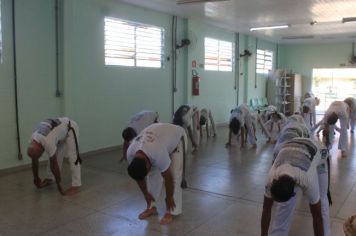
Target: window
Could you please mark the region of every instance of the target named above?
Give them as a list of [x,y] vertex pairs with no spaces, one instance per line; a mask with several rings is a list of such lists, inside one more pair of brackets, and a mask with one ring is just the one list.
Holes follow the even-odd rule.
[[105,65],[114,65],[127,66],[146,67],[161,68],[163,67],[164,29],[157,27],[113,18],[105,17]]
[[1,15],[1,0],[0,1],[0,63],[2,63],[2,29],[1,24],[2,26]]
[[205,70],[224,71],[232,71],[233,63],[233,43],[210,38],[205,38],[205,45],[204,43],[205,51],[205,56],[204,60]]
[[268,71],[273,69],[272,68],[273,56],[273,52],[271,51],[261,49],[257,49],[256,68],[256,73],[263,74],[268,74]]

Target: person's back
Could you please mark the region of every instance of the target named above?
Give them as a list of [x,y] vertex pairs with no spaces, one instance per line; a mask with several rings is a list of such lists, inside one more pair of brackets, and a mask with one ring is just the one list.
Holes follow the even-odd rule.
[[345,102],[341,101],[335,101],[331,103],[325,113],[324,118],[325,119],[327,119],[332,113],[336,113],[339,119],[344,118],[348,118],[348,106]]
[[127,127],[130,127],[134,129],[137,134],[141,132],[143,129],[152,124],[157,122],[158,120],[158,113],[154,111],[146,110],[145,110],[136,114],[132,117],[128,123]]
[[180,141],[181,137],[184,136],[185,132],[183,128],[179,126],[173,124],[163,123],[157,123],[149,126],[142,131],[138,136],[138,138],[141,136],[151,136],[157,139],[161,145],[167,149],[168,153],[169,153],[173,152],[177,145]]

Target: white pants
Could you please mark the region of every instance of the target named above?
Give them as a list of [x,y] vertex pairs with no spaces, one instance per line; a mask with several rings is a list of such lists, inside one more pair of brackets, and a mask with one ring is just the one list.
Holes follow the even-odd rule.
[[200,137],[198,127],[200,125],[199,122],[199,113],[197,112],[195,112],[192,117],[192,132],[193,138],[196,144],[198,145],[200,141]]
[[[270,236],[288,236],[288,234],[294,211],[296,207],[297,193],[296,196],[292,197],[289,201],[281,203],[276,204],[275,212],[273,218],[272,226],[270,230]],[[327,196],[328,182],[328,172],[318,175],[319,186],[321,205],[321,210],[323,221],[324,236],[331,236],[330,226],[329,209],[329,204]],[[298,186],[296,193],[300,192],[301,189]]]
[[355,128],[356,120],[356,110],[351,110],[350,115],[350,126],[352,132]]
[[311,129],[315,124],[315,119],[316,121],[315,114],[316,113],[312,113],[310,112],[308,113],[304,113],[303,116],[304,121],[308,129],[311,130]]
[[[77,157],[75,141],[74,135],[72,131],[69,131],[69,132],[65,141],[65,142],[60,143],[57,145],[56,156],[57,162],[60,169],[61,169],[63,161],[63,158],[66,156],[69,160],[72,178],[72,185],[73,187],[77,187],[81,186],[81,165],[79,162],[76,166],[75,163],[76,159],[77,161]],[[50,168],[50,161],[48,161],[47,170],[46,168],[47,175],[46,179],[50,179],[55,180],[55,178]],[[75,122],[71,120],[71,125],[75,131],[76,132],[78,143],[79,141],[79,131],[78,126]]]
[[[173,215],[178,215],[182,213],[182,191],[181,184],[183,172],[183,152],[186,152],[187,149],[183,151],[183,144],[181,141],[177,147],[177,151],[171,154],[171,163],[170,167],[173,175],[174,189],[173,197],[176,206],[173,211],[169,212]],[[148,190],[154,198],[156,200],[161,199],[165,199],[166,194],[164,184],[164,180],[161,173],[157,167],[152,167],[151,171],[147,174],[147,186]],[[184,138],[187,146],[187,140],[186,136]],[[155,206],[155,203],[151,203],[151,207]]]
[[249,143],[252,145],[256,144],[255,133],[256,126],[255,122],[256,118],[251,115],[246,117],[245,123],[247,128],[246,133],[247,131],[248,136],[247,138]]
[[[340,126],[340,134],[339,138],[338,149],[343,150],[341,151],[345,151],[347,150],[348,142],[348,134],[347,136],[348,122],[349,122],[347,118],[339,118]],[[334,129],[333,132],[334,134]]]

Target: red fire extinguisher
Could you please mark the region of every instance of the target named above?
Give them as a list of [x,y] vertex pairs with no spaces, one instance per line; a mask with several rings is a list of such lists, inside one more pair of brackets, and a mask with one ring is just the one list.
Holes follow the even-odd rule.
[[199,90],[200,92],[199,88],[200,76],[199,78],[198,73],[194,68],[192,71],[192,95],[195,96],[199,96]]

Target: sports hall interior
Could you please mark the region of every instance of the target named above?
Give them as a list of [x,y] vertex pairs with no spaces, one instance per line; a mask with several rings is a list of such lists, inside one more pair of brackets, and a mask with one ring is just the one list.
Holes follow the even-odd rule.
[[[269,144],[260,127],[256,128],[257,148],[253,149],[248,145],[240,150],[238,139],[233,139],[232,147],[226,148],[230,110],[242,103],[248,104],[254,113],[267,104],[275,104],[277,97],[272,78],[274,72],[298,74],[301,79],[301,94],[312,91],[321,98],[322,106],[318,107],[317,119],[321,120],[329,102],[349,96],[356,97],[356,26],[356,1],[314,0],[310,1],[252,0],[201,1],[167,0],[0,0],[0,187],[0,235],[106,235],[260,235],[260,224],[266,179],[272,163],[273,144]],[[157,219],[165,213],[161,205],[158,216],[143,220],[137,218],[138,213],[146,206],[138,185],[127,175],[127,162],[121,162],[123,140],[121,134],[131,116],[145,109],[158,111],[160,122],[171,123],[174,111],[183,104],[193,104],[200,108],[210,108],[217,127],[217,136],[208,138],[205,133],[200,141],[198,151],[193,153],[188,149],[186,177],[189,187],[183,191],[183,214],[168,225],[160,225]],[[80,132],[79,148],[82,158],[82,188],[76,196],[61,196],[54,185],[38,190],[33,184],[31,161],[26,152],[30,136],[40,121],[50,117],[69,117],[78,123]],[[356,214],[356,159],[355,134],[348,132],[348,157],[342,157],[337,147],[338,133],[331,149],[330,187],[333,203],[330,208],[331,235],[344,236],[343,225],[348,217]],[[122,29],[115,30],[115,24],[148,30],[140,36],[160,40],[146,55],[121,57],[110,49],[120,42],[130,43],[132,39],[129,32],[126,39],[114,39]],[[289,236],[313,235],[313,224],[307,200],[299,195]],[[70,186],[70,172],[68,163],[63,163],[62,174],[64,186]],[[44,176],[48,158],[44,155],[41,159],[40,176]],[[284,26],[276,29],[251,29],[269,26]],[[324,68],[326,73],[316,74]],[[340,69],[346,73],[339,76]]]

